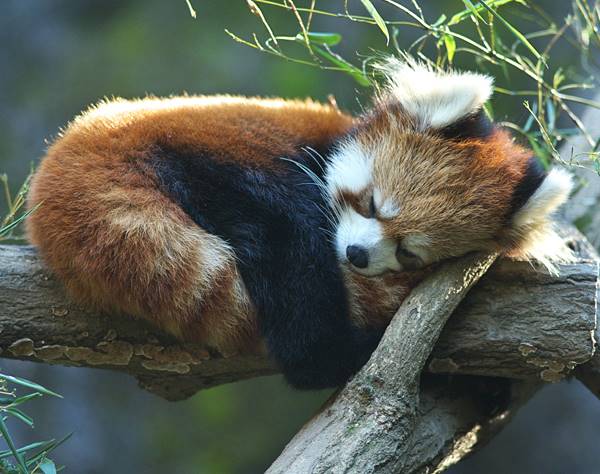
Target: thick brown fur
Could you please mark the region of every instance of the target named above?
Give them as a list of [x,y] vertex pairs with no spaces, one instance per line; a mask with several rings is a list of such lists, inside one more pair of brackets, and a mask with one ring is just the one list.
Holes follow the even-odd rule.
[[[394,216],[381,219],[385,237],[399,241],[410,235],[427,236],[426,248],[431,262],[478,250],[507,251],[507,239],[511,234],[511,203],[515,188],[525,175],[532,152],[516,144],[509,132],[494,127],[486,137],[469,137],[449,138],[435,129],[419,131],[404,111],[393,105],[382,105],[359,129],[355,137],[363,148],[376,157],[373,162],[373,181],[383,196],[398,204],[399,212]],[[347,195],[341,199],[357,204],[359,212],[366,213],[367,198],[374,190],[368,188],[358,195]],[[518,242],[511,242],[510,247],[518,246]]]

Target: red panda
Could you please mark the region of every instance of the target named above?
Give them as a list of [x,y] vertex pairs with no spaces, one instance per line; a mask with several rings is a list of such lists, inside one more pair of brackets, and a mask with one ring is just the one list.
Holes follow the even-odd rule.
[[262,343],[293,386],[308,389],[343,384],[368,358],[399,304],[435,262],[479,250],[536,258],[547,263],[568,253],[552,229],[548,216],[568,196],[572,182],[564,171],[544,172],[529,151],[514,143],[508,133],[488,121],[481,108],[492,92],[492,79],[475,73],[437,72],[419,63],[390,60],[383,67],[388,80],[371,109],[355,118],[329,105],[306,101],[218,96],[194,96],[104,101],[75,118],[52,144],[34,176],[27,205],[42,205],[28,218],[28,234],[53,272],[61,279],[74,298],[99,309],[145,318],[181,339],[200,342],[225,353],[259,350]]

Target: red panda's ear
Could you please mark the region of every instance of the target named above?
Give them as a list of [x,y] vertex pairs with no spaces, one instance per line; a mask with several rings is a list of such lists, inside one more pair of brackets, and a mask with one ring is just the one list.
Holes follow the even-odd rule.
[[436,71],[432,67],[409,58],[402,60],[392,57],[377,66],[386,75],[387,83],[383,93],[382,100],[390,100],[400,103],[405,111],[415,120],[419,129],[424,130],[432,128],[441,129],[453,124],[463,118],[477,113],[492,94],[493,82],[492,77],[470,72]]
[[551,216],[568,198],[573,186],[571,175],[563,169],[555,168],[546,173],[533,157],[529,161],[525,172],[513,195],[513,210],[509,231],[512,241],[517,244],[511,253],[516,256],[536,259],[552,269],[552,262],[571,260],[571,253],[563,240],[554,230]]

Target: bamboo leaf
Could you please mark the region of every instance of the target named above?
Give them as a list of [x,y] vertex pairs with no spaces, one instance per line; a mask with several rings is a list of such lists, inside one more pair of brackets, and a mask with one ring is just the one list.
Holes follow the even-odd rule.
[[[468,7],[452,16],[450,20],[447,24],[450,25],[454,25],[459,23],[466,19],[471,17],[474,12],[478,15],[485,8],[479,3],[473,5],[470,1],[471,7],[467,5]],[[520,0],[493,0],[487,3],[493,7],[497,7],[514,2],[524,4],[524,2]]]
[[31,428],[33,428],[34,424],[34,420],[29,416],[20,410],[16,408],[12,407],[8,407],[10,408],[5,408],[3,411],[17,418],[22,421],[26,424]]
[[43,448],[39,452],[27,459],[27,463],[34,463],[39,461],[49,453],[68,440],[72,435],[72,433],[70,433],[58,441],[52,440],[43,443]]
[[56,474],[56,467],[53,461],[47,458],[45,458],[40,462],[38,466],[44,474]]
[[445,14],[443,14],[430,26],[435,27],[437,27],[444,23],[445,22],[447,18]]
[[379,28],[383,33],[386,38],[386,44],[389,44],[390,35],[387,26],[385,22],[373,4],[370,0],[361,0],[361,2],[365,8],[369,13]]
[[478,9],[474,6],[470,0],[463,0],[463,2],[467,8],[471,15],[473,15],[483,22],[485,24],[487,24],[487,22],[481,15]]
[[0,416],[0,433],[6,442],[8,446],[10,451],[14,457],[23,473],[24,474],[28,474],[29,472],[28,468],[22,455],[16,448],[13,440],[9,433],[4,420],[2,416]]
[[[307,33],[309,40],[313,43],[323,45],[334,46],[340,43],[342,39],[342,35],[337,33],[315,32],[309,32]],[[298,33],[295,38],[298,40],[304,40],[302,33]]]
[[456,49],[456,42],[453,36],[449,34],[444,34],[443,39],[446,49],[449,63],[452,64]]
[[551,100],[547,100],[546,103],[546,112],[547,118],[548,130],[551,134],[555,132],[556,118],[556,110],[554,104]]
[[[23,447],[16,449],[20,453],[25,453],[28,451],[42,447],[43,448],[55,443],[55,439],[50,441],[46,441],[36,442]],[[9,449],[4,451],[0,452],[0,459],[4,459],[12,456],[12,453]]]
[[38,397],[42,397],[42,394],[39,392],[35,392],[15,398],[11,403],[10,406],[14,407],[31,400]]
[[34,382],[28,381],[28,380],[13,376],[0,373],[0,378],[4,379],[9,382],[26,387],[39,392],[43,394],[60,398],[64,398],[61,395],[46,388]]
[[365,86],[370,86],[371,84],[369,80],[365,77],[362,71],[344,59],[340,56],[334,53],[325,46],[324,48],[315,45],[313,48],[318,54],[332,63],[339,67],[345,72],[351,75],[360,85]]
[[0,229],[0,237],[6,236],[9,232],[15,228],[39,207],[42,203],[38,203],[37,205],[25,212],[20,216],[11,222]]
[[536,58],[546,65],[546,60],[535,48],[523,34],[517,29],[513,26],[502,16],[494,9],[488,5],[484,0],[479,1],[495,18],[499,19],[514,36],[525,45]]

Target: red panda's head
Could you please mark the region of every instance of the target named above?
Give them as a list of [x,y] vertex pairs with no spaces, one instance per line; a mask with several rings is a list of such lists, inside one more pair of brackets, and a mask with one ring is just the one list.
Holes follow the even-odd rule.
[[376,275],[391,270],[397,271],[415,269],[449,257],[459,256],[472,251],[498,251],[511,255],[537,259],[550,266],[553,260],[567,257],[569,251],[553,231],[549,216],[568,196],[572,186],[569,174],[556,168],[546,174],[530,151],[516,144],[508,133],[490,123],[481,108],[492,92],[492,78],[474,73],[437,72],[419,63],[390,60],[383,67],[389,81],[372,109],[361,118],[354,131],[340,143],[327,168],[326,182],[329,198],[336,211],[335,245],[340,259],[363,275]]

